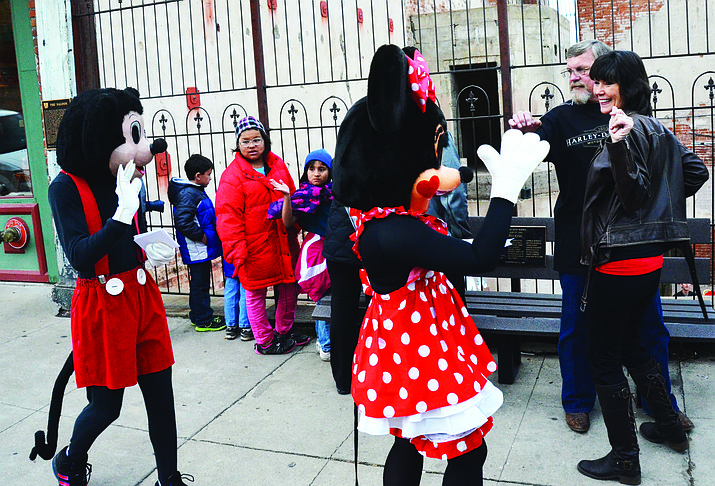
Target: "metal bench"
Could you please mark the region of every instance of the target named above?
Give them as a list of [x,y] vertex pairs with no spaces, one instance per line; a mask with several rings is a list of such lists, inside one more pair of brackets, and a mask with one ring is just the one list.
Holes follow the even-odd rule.
[[[487,291],[467,291],[464,298],[468,311],[492,349],[496,351],[499,366],[498,381],[503,384],[513,384],[521,361],[521,336],[559,337],[561,302],[561,294]],[[676,299],[664,297],[662,301],[664,321],[671,335],[671,339],[691,341],[715,341],[715,319],[704,320],[699,302],[688,297]],[[558,272],[553,270],[553,257],[545,254],[545,266],[528,266],[517,264],[501,264],[492,272],[479,276],[516,279],[559,280]],[[692,281],[686,260],[681,256],[665,256],[660,283],[687,283]],[[552,218],[527,217],[513,217],[511,227],[532,227],[545,228],[546,242],[554,242],[554,224]],[[697,244],[711,244],[711,224],[708,218],[689,219],[691,242]],[[710,284],[710,258],[695,258],[696,269],[700,285]],[[326,295],[314,309],[312,315],[314,319],[330,320],[330,298]],[[469,219],[472,232],[476,235],[483,221],[482,217],[474,217]],[[715,317],[711,302],[709,302],[709,313]],[[366,301],[363,295],[360,305],[365,306]],[[519,287],[519,280],[515,280],[513,287]]]
[[[510,292],[466,291],[466,305],[474,321],[489,343],[497,351],[499,368],[498,379],[499,383],[509,384],[513,382],[521,362],[520,341],[521,336],[535,336],[558,337],[560,328],[561,294]],[[715,319],[705,320],[698,301],[688,297],[675,299],[664,297],[662,302],[664,320],[673,340],[715,341]],[[496,270],[481,276],[518,279],[558,280],[558,272],[553,271],[553,255],[546,255],[546,266],[526,266],[517,264],[499,265]],[[666,256],[661,274],[661,283],[687,283],[693,282],[684,256]],[[711,240],[711,224],[709,219],[700,218],[688,220],[692,244],[709,244]],[[546,242],[554,242],[554,223],[552,218],[516,217],[512,219],[512,227],[545,227]],[[695,258],[695,265],[700,285],[710,284],[710,258]],[[471,230],[476,234],[484,218],[470,218]],[[715,316],[710,302],[710,313]]]

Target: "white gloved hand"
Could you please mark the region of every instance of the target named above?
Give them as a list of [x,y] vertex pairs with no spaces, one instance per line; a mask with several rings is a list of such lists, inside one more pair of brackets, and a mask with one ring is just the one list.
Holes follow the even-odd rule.
[[125,167],[119,165],[117,173],[117,179],[115,191],[118,197],[118,207],[112,219],[114,219],[125,224],[130,224],[140,205],[139,194],[142,184],[139,178],[132,180],[135,170],[135,165],[134,161],[130,161]]
[[162,242],[154,242],[148,244],[144,250],[146,254],[149,264],[155,267],[157,266],[169,264],[173,262],[175,257],[175,249]]
[[488,145],[482,145],[477,149],[477,154],[484,163],[492,178],[491,187],[491,198],[500,197],[516,204],[518,196],[526,181],[533,171],[549,152],[550,146],[548,142],[543,140],[535,133],[522,134],[521,130],[511,129],[504,133],[501,143],[501,153],[497,153],[495,149]]

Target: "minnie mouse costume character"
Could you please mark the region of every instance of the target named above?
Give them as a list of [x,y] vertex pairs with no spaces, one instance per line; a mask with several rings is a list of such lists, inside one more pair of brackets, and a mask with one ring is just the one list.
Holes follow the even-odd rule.
[[441,166],[441,153],[447,142],[446,119],[437,104],[426,63],[417,49],[384,45],[377,50],[371,64],[367,96],[351,107],[339,129],[334,166],[334,196],[343,204],[359,210],[354,250],[364,264],[367,293],[373,295],[363,322],[353,361],[352,395],[358,410],[360,431],[377,435],[391,433],[396,439],[387,458],[383,475],[383,485],[419,485],[424,456],[448,460],[443,485],[482,484],[482,466],[487,455],[483,437],[492,426],[492,415],[502,404],[502,393],[486,379],[497,366],[456,290],[444,274],[471,275],[493,270],[504,247],[516,198],[528,176],[548,152],[548,144],[531,135],[509,130],[503,137],[501,155],[487,145],[477,151],[492,175],[492,198],[484,226],[471,244],[447,235],[445,223],[425,214],[431,197],[453,190],[460,182],[459,171]]
[[[60,486],[83,486],[88,484],[91,467],[87,462],[87,453],[94,441],[119,415],[125,388],[139,383],[147,409],[149,433],[156,457],[159,486],[185,485],[177,468],[177,438],[171,371],[174,360],[163,302],[158,288],[150,273],[144,270],[145,256],[132,238],[146,229],[144,215],[138,211],[140,204],[141,177],[154,155],[167,149],[165,141],[157,138],[151,146],[146,137],[139,94],[133,87],[122,90],[108,88],[83,92],[71,102],[59,126],[57,157],[62,171],[49,186],[49,198],[59,239],[69,261],[79,274],[71,305],[72,355],[77,387],[86,387],[89,403],[77,417],[70,443],[53,458],[52,465]],[[174,250],[163,244],[154,244],[145,250],[151,265],[168,263],[174,259]],[[56,423],[52,423],[54,410],[59,417],[58,403],[62,396],[53,394],[48,440],[51,456],[56,446]],[[39,443],[32,451],[50,459]],[[71,374],[70,360],[62,373]]]

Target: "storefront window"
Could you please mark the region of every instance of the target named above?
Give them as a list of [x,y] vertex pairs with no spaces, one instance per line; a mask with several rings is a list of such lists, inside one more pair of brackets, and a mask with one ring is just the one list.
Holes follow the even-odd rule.
[[32,192],[24,122],[22,115],[20,92],[9,0],[0,0],[0,198],[5,197],[32,196]]

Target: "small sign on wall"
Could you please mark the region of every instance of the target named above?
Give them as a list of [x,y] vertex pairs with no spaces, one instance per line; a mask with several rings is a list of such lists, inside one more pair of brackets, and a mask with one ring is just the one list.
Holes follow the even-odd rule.
[[57,135],[58,128],[65,111],[71,100],[69,99],[59,99],[57,100],[46,100],[42,102],[43,116],[45,136],[47,148],[52,150],[56,149]]

